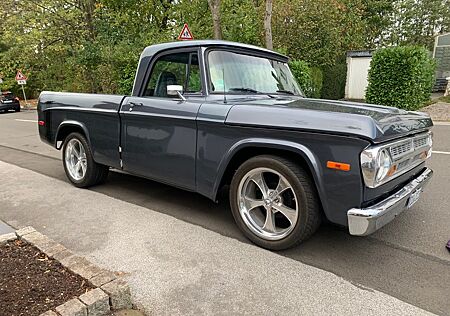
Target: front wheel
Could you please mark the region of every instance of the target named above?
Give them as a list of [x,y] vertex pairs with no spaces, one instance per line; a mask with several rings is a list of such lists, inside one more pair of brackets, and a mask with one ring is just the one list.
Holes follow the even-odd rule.
[[63,151],[63,163],[66,175],[73,184],[78,187],[88,187],[105,181],[109,170],[108,166],[101,165],[95,162],[89,145],[85,137],[79,133],[74,132],[68,135],[64,142]]
[[310,237],[319,227],[321,219],[319,200],[313,183],[308,173],[296,163],[279,156],[259,156],[249,159],[240,166],[233,177],[230,188],[230,202],[233,215],[238,226],[251,241],[262,247],[273,250],[280,250],[292,247]]

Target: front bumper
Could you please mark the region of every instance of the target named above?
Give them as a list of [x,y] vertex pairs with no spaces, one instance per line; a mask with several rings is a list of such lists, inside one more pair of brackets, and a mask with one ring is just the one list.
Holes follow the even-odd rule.
[[417,192],[418,190],[422,191],[433,175],[433,171],[427,167],[418,177],[414,179],[397,192],[378,203],[367,208],[360,209],[352,208],[347,213],[349,231],[351,235],[364,236],[371,234],[391,221],[399,214],[403,211],[408,208],[409,201],[412,194]]

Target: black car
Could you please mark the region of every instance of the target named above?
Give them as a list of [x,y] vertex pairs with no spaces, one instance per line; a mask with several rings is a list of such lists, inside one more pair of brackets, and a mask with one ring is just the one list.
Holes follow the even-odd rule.
[[19,98],[9,91],[3,92],[0,98],[0,112],[6,111],[13,110],[16,112],[20,112],[20,105]]

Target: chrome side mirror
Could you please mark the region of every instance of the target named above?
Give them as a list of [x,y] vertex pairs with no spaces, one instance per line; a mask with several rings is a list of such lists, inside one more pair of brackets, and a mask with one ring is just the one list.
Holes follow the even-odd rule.
[[183,92],[183,86],[181,85],[167,85],[167,95],[171,97],[178,97],[184,101],[185,100],[186,100],[182,94]]

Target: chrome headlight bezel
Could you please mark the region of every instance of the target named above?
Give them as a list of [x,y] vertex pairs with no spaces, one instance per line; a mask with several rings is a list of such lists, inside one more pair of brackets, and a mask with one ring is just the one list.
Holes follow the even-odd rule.
[[375,188],[401,175],[422,163],[431,156],[432,146],[432,132],[427,132],[386,144],[369,147],[362,151],[360,157],[362,175],[366,186],[370,188]]
[[384,183],[389,173],[390,169],[392,165],[392,159],[389,152],[387,148],[381,147],[374,147],[364,150],[361,154],[361,167],[363,176],[365,183],[368,187],[373,188],[378,186]]

